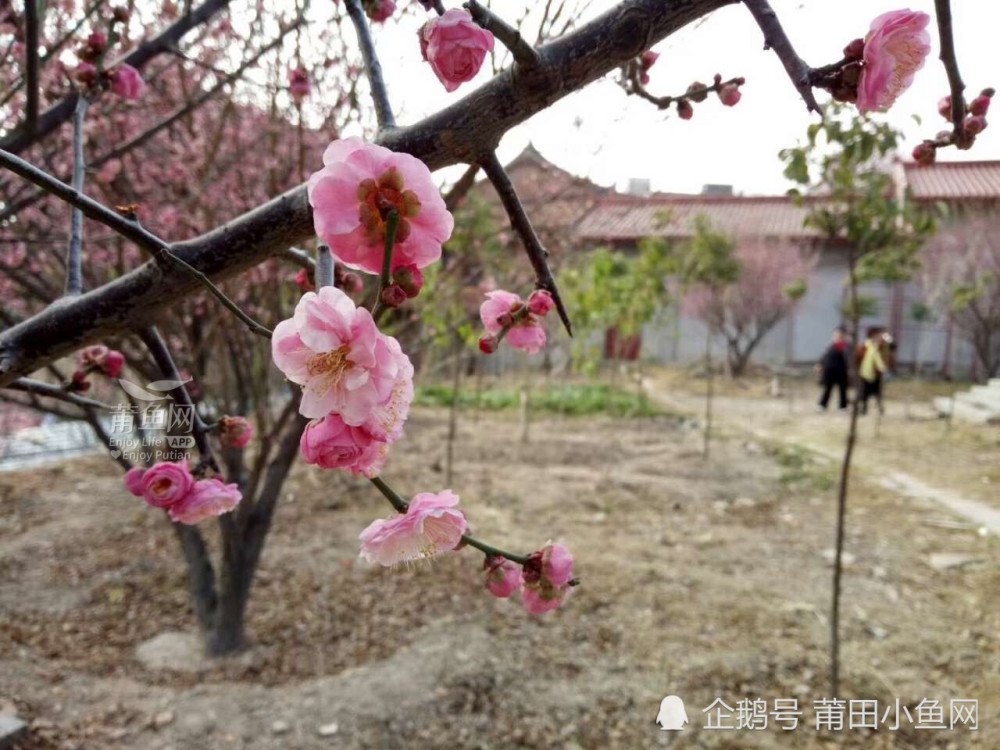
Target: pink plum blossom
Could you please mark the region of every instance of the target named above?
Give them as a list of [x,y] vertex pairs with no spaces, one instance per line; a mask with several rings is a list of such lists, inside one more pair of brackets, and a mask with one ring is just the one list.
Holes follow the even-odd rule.
[[104,362],[103,371],[106,376],[110,378],[117,378],[120,374],[124,366],[125,360],[124,355],[119,351],[110,349]]
[[857,107],[862,113],[888,110],[900,95],[911,85],[917,71],[922,68],[931,48],[927,27],[930,20],[928,14],[905,9],[886,13],[879,16],[872,22],[869,33],[866,37],[863,58],[864,62],[858,84]]
[[534,291],[529,297],[527,305],[529,312],[535,315],[542,316],[546,315],[555,308],[555,303],[550,292],[540,289]]
[[463,83],[472,80],[479,71],[487,53],[494,49],[494,38],[492,34],[475,23],[468,11],[460,9],[449,9],[442,15],[427,22],[419,32],[421,51],[436,75],[449,93],[455,90]]
[[491,594],[499,598],[507,598],[522,587],[522,574],[521,567],[499,555],[494,556],[488,556],[484,562],[484,568],[486,572],[486,587]]
[[651,50],[648,50],[640,56],[641,82],[644,86],[650,82],[650,78],[648,74],[649,69],[655,64],[660,54]]
[[347,469],[356,475],[361,474],[370,477],[376,475],[381,467],[387,454],[385,442],[377,440],[364,428],[347,425],[339,415],[331,414],[322,419],[311,421],[303,432],[300,442],[300,447],[303,458],[306,462],[327,469]]
[[98,371],[110,378],[117,378],[123,369],[125,361],[124,355],[119,351],[110,349],[101,343],[87,347],[79,352],[77,357],[80,368],[84,373]]
[[572,590],[571,582],[573,578],[573,559],[568,549],[560,544],[549,544],[542,549],[532,554],[523,568],[522,606],[531,614],[542,614],[560,607]]
[[464,514],[456,508],[460,498],[449,489],[438,493],[420,493],[410,502],[407,511],[388,519],[380,519],[373,522],[360,534],[361,546],[361,556],[370,562],[376,562],[386,567],[423,558],[427,558],[455,549],[468,528]]
[[351,268],[379,275],[382,266],[387,215],[394,208],[400,216],[392,260],[392,270],[410,264],[422,269],[439,259],[442,245],[451,235],[454,221],[423,162],[407,154],[397,153],[378,145],[364,143],[360,138],[353,137],[332,142],[324,153],[324,167],[310,176],[307,188],[317,235],[328,245],[337,261]]
[[396,9],[396,4],[394,0],[366,0],[364,7],[369,18],[374,22],[383,22],[391,18]]
[[159,508],[169,508],[185,498],[194,486],[195,481],[190,472],[186,458],[178,463],[160,462],[147,469],[137,468],[130,469],[126,474],[124,480],[125,486],[133,495],[143,498],[147,504]]
[[126,63],[122,63],[110,72],[111,88],[116,95],[126,100],[136,100],[141,97],[145,89],[145,83],[137,69]]
[[243,499],[237,484],[226,484],[218,478],[211,478],[196,482],[191,490],[179,501],[169,507],[168,513],[172,521],[189,525],[193,525],[208,518],[222,515],[234,509]]
[[222,444],[227,447],[238,448],[243,448],[252,440],[254,433],[254,427],[245,417],[237,416],[224,416],[219,419],[220,436]]
[[[480,306],[480,316],[487,333],[496,336],[508,326],[505,339],[512,347],[522,349],[531,354],[535,353],[546,343],[546,334],[537,317],[530,312],[524,313],[524,303],[518,295],[504,290],[494,290],[486,294],[487,300]],[[485,351],[482,339],[479,347]]]
[[300,413],[309,418],[319,419],[331,413],[340,414],[346,424],[360,427],[391,397],[400,372],[409,362],[395,340],[380,333],[368,311],[357,307],[348,295],[335,287],[326,286],[315,292],[307,292],[297,304],[293,317],[278,324],[272,336],[272,356],[277,367],[293,382],[304,387]]

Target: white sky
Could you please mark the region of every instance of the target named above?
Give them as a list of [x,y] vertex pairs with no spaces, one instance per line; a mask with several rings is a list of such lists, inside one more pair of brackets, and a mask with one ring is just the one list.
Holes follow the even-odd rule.
[[[695,80],[710,82],[716,71],[726,78],[744,75],[743,100],[734,108],[724,108],[715,96],[696,106],[693,120],[683,121],[635,97],[627,97],[611,76],[571,95],[507,134],[498,154],[504,162],[514,157],[530,140],[551,162],[602,184],[624,187],[630,177],[650,178],[654,190],[698,193],[704,183],[733,184],[737,192],[749,194],[782,193],[787,187],[776,152],[802,138],[811,119],[774,53],[762,50],[762,35],[746,8],[737,4],[718,11],[701,24],[691,25],[653,48],[662,55],[651,73],[650,91],[657,94],[678,94]],[[798,53],[814,67],[840,59],[843,46],[866,33],[871,20],[881,13],[905,7],[933,14],[933,0],[863,0],[771,0]],[[423,13],[406,13],[398,20],[377,28],[376,40],[399,123],[412,122],[460,98],[489,77],[488,63],[477,79],[448,95],[419,55],[415,32],[424,19]],[[995,39],[1000,23],[999,0],[952,0],[956,41],[967,94],[975,95],[986,86],[1000,87],[1000,46]],[[931,22],[932,53],[911,89],[901,97],[887,118],[905,133],[904,154],[925,137],[932,137],[946,125],[936,111],[936,102],[948,92],[946,76],[938,59],[937,27]],[[1000,120],[967,153],[948,148],[941,159],[1000,159]],[[515,21],[523,0],[496,0],[493,7]],[[595,0],[585,16],[591,18],[616,4],[614,0]],[[912,114],[924,118],[920,127],[911,119]],[[1000,99],[992,114],[1000,118]],[[817,90],[821,103],[828,96]]]

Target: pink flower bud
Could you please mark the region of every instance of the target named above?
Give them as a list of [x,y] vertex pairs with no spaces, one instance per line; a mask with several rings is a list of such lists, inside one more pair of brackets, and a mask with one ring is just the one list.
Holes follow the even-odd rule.
[[468,11],[460,9],[450,9],[442,15],[427,22],[419,32],[421,52],[425,60],[429,62],[435,74],[448,92],[456,90],[462,83],[472,80],[479,71],[488,52],[494,50],[494,38],[492,34],[475,23]]
[[964,123],[964,127],[967,133],[975,136],[985,130],[988,124],[986,118],[980,115],[972,115],[974,116],[967,117]]
[[486,587],[491,594],[499,598],[507,598],[516,591],[520,589],[522,584],[522,574],[520,566],[508,560],[501,555],[487,557],[484,562],[484,570],[486,570]]
[[393,308],[397,308],[403,304],[407,298],[406,292],[397,284],[391,284],[381,291],[381,301],[388,307]]
[[315,285],[313,281],[312,274],[306,269],[302,267],[295,275],[294,280],[303,292],[315,291]]
[[400,266],[394,271],[392,276],[394,283],[404,290],[407,297],[413,298],[419,295],[424,283],[424,277],[421,270],[415,265],[409,264],[410,265]]
[[851,60],[860,60],[863,58],[865,46],[865,41],[861,38],[857,38],[849,43],[843,50],[844,57]]
[[81,52],[80,56],[86,59],[92,60],[97,58],[107,50],[108,44],[107,36],[101,32],[94,32],[89,35]]
[[722,87],[718,92],[719,98],[724,105],[730,107],[734,106],[741,100],[741,93],[735,84],[730,84]]
[[991,98],[988,96],[981,95],[972,100],[972,101],[969,105],[969,112],[975,116],[983,116],[987,114],[990,106]]
[[[703,90],[706,88],[702,82],[695,81],[688,87],[687,92],[691,101],[698,102],[702,102],[706,100],[709,92]],[[696,91],[700,93],[694,94],[691,93]]]
[[111,88],[116,95],[126,100],[138,100],[142,95],[145,88],[145,83],[138,70],[123,62],[110,72]]
[[487,335],[480,338],[479,343],[479,347],[480,351],[486,354],[493,354],[498,348],[499,342],[496,336],[492,335]]
[[311,84],[307,71],[302,68],[297,68],[289,71],[289,92],[295,101],[300,101],[310,94]]
[[125,360],[124,356],[120,351],[114,350],[109,350],[103,364],[102,370],[105,375],[110,378],[117,378],[120,374],[124,366]]
[[73,75],[76,81],[84,87],[91,87],[97,82],[97,71],[96,67],[88,62],[83,61],[79,63]]
[[79,392],[86,392],[92,385],[86,380],[87,376],[87,373],[81,370],[76,370],[73,374],[69,389],[69,390]]
[[677,109],[680,119],[689,120],[693,117],[693,107],[689,101],[682,99],[677,102]]
[[921,165],[929,165],[934,163],[936,158],[936,149],[932,141],[925,141],[916,146],[912,153],[914,160]]
[[545,316],[556,307],[550,291],[540,289],[534,291],[529,297],[527,305],[529,312],[538,316]]
[[952,98],[949,94],[938,101],[938,111],[941,116],[950,121],[952,118]]
[[219,419],[220,437],[223,447],[242,448],[246,446],[253,437],[254,433],[253,425],[245,418],[240,416],[224,416]]
[[342,273],[337,271],[337,285],[348,294],[352,294],[361,291],[363,287],[363,282],[358,274],[347,272]]
[[647,71],[655,64],[659,57],[659,53],[651,50],[648,50],[640,55],[640,66],[643,71]]
[[395,0],[366,0],[363,4],[367,15],[374,22],[383,22],[391,18],[396,8]]

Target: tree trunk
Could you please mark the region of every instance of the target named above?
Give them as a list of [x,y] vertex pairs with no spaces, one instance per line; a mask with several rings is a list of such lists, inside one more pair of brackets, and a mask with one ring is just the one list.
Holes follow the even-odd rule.
[[712,417],[712,410],[714,394],[714,378],[711,351],[711,330],[709,327],[706,339],[705,357],[707,382],[706,387],[705,420],[703,443],[703,458],[708,459],[710,451],[710,441]]

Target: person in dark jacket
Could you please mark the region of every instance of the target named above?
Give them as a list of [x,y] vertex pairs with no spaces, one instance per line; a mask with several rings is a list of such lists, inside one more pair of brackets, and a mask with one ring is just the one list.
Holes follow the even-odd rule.
[[838,388],[839,404],[839,409],[842,413],[847,410],[848,402],[847,398],[848,376],[848,358],[850,349],[845,330],[841,325],[833,332],[832,341],[817,365],[822,393],[817,406],[817,411],[826,411],[834,387]]

